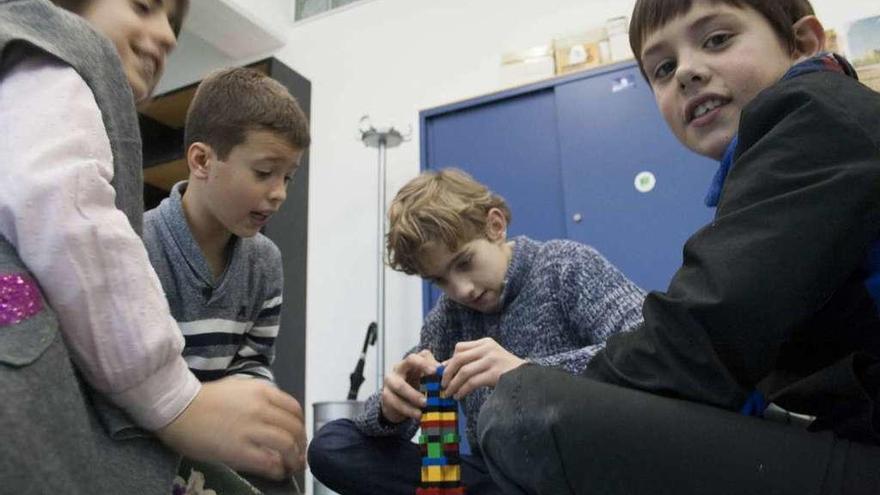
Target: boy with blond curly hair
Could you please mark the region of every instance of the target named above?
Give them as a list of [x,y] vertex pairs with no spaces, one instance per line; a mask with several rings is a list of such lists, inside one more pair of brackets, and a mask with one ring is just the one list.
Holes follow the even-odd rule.
[[424,399],[419,391],[419,378],[434,373],[440,362],[446,366],[442,384],[448,394],[460,400],[467,420],[466,432],[475,452],[462,456],[462,480],[471,494],[503,493],[489,477],[476,440],[477,419],[481,408],[502,374],[527,362],[573,374],[583,372],[591,358],[602,348],[608,336],[639,323],[644,293],[591,247],[567,240],[536,241],[524,236],[506,237],[511,213],[505,201],[461,170],[447,169],[422,173],[400,189],[391,206],[388,238],[389,265],[396,270],[432,281],[444,292],[425,320],[419,344],[385,378],[383,389],[368,399],[365,413],[353,421],[341,420],[329,424],[316,434],[309,451],[310,467],[317,478],[335,491],[345,494],[411,494],[419,480],[420,448],[409,441],[417,429]]

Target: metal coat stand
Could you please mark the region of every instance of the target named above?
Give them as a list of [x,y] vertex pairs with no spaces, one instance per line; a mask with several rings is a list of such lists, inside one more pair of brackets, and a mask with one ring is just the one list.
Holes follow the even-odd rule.
[[398,146],[409,138],[393,127],[374,127],[370,121],[369,116],[365,115],[360,121],[361,141],[368,147],[378,149],[378,188],[377,214],[378,218],[377,253],[377,337],[376,341],[377,351],[377,390],[381,389],[383,382],[385,363],[386,325],[385,308],[385,245],[386,223],[386,150]]

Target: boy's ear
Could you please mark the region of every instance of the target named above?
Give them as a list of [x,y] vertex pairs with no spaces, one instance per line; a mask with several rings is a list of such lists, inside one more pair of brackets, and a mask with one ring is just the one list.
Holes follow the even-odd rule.
[[187,150],[186,157],[191,179],[199,179],[206,180],[209,176],[211,161],[216,158],[213,149],[207,144],[200,142],[193,142]]
[[826,42],[826,37],[824,28],[816,16],[810,15],[802,18],[793,25],[795,44],[793,55],[796,63],[802,61],[818,54],[825,50]]
[[486,231],[486,235],[490,241],[502,241],[506,239],[507,220],[503,212],[498,208],[491,208],[487,214]]

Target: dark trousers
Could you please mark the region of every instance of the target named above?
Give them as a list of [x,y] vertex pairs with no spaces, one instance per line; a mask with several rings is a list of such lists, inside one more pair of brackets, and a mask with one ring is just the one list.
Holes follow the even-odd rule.
[[[385,437],[372,437],[363,435],[349,419],[340,419],[327,424],[316,434],[309,446],[308,459],[312,474],[327,487],[343,495],[413,495],[420,482],[421,456],[419,446],[399,436]],[[504,494],[491,479],[483,459],[476,455],[461,455],[461,477],[469,495]]]
[[524,366],[502,376],[497,388],[482,409],[479,419],[479,441],[489,470],[506,495],[531,494],[561,495],[595,493],[609,495],[744,495],[748,494],[775,495],[875,495],[880,494],[880,448],[838,439],[831,432],[812,433],[799,426],[781,424],[691,402],[661,397],[615,386],[537,366]]

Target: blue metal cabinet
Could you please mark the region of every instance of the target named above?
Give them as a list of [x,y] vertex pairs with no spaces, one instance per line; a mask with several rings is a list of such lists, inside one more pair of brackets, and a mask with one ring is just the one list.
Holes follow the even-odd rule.
[[549,88],[449,112],[427,121],[424,128],[423,141],[427,154],[424,168],[439,168],[453,166],[466,170],[508,201],[514,217],[509,234],[527,233],[541,239],[565,237],[565,220],[559,215],[547,215],[548,212],[560,212],[563,206],[562,184],[556,128],[557,116],[554,91]]
[[[717,165],[688,151],[674,138],[661,118],[649,88],[634,63],[623,63],[589,72],[575,74],[421,112],[422,169],[460,166],[507,199],[514,215],[509,235],[525,234],[537,239],[571,238],[595,247],[645,289],[664,289],[681,262],[682,247],[687,237],[711,219],[712,211],[703,205],[703,198]],[[428,311],[440,293],[434,288],[426,285],[424,310]],[[636,178],[640,172],[650,172],[638,186],[647,192],[637,191]]]
[[[543,90],[523,92],[483,103],[471,101],[443,108],[435,117],[424,118],[429,112],[423,112],[422,129],[422,168],[434,169],[453,166],[466,170],[478,180],[506,199],[512,210],[513,220],[508,230],[508,236],[526,234],[539,240],[566,237],[565,220],[561,213],[563,209],[563,194],[556,129],[557,112],[552,87]],[[439,291],[433,286],[426,283],[424,294],[426,312],[439,296]]]
[[657,108],[651,91],[636,66],[631,65],[557,85],[555,91],[567,230],[567,237],[594,246],[639,285],[647,289],[665,289],[682,260],[682,247],[689,236],[711,219],[713,211],[703,206],[703,199],[718,164],[690,152],[681,145],[665,124]]

